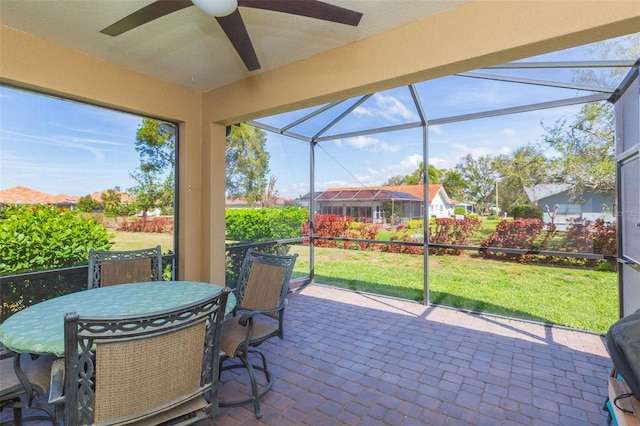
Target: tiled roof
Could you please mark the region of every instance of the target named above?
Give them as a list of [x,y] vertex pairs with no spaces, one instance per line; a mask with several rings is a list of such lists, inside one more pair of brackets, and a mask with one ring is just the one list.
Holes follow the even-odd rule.
[[[61,194],[53,195],[22,186],[17,186],[0,191],[0,203],[9,204],[44,204],[67,205],[75,205],[81,197]],[[131,202],[135,199],[128,194],[120,192],[121,202]],[[91,196],[95,201],[102,202],[101,195],[107,192],[106,190],[93,193]]]
[[25,204],[76,204],[80,197],[64,195],[63,194],[53,195],[45,193],[22,186],[17,186],[0,191],[0,203]]

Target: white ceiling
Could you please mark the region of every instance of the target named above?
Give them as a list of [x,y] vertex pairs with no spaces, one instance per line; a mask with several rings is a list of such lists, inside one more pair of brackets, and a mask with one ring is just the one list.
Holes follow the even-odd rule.
[[115,37],[101,34],[101,30],[133,12],[151,3],[151,0],[0,0],[0,23],[119,65],[184,86],[196,91],[203,92],[351,43],[465,3],[470,0],[327,0],[326,2],[364,13],[359,25],[355,27],[282,13],[241,7],[240,11],[262,68],[252,72],[248,71],[216,21],[194,6],[175,12]]

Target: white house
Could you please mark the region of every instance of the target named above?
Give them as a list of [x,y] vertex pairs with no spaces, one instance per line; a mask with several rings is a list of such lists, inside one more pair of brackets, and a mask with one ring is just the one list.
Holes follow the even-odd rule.
[[[388,213],[395,212],[394,220],[402,223],[410,219],[423,219],[424,197],[424,185],[401,185],[399,186],[361,187],[353,188],[330,188],[315,195],[316,211],[321,214],[335,214],[343,216],[349,216],[356,220],[369,220],[380,223],[391,220]],[[429,216],[442,217],[450,217],[453,212],[453,205],[441,184],[431,184],[429,188]]]

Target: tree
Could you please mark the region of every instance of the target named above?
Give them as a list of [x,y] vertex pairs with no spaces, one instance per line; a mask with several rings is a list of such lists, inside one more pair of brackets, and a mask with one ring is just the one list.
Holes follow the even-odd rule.
[[269,180],[267,188],[263,198],[261,201],[261,206],[267,208],[272,207],[276,204],[279,193],[275,188],[275,183],[276,185],[277,179],[272,175]]
[[173,125],[156,120],[145,118],[138,128],[136,135],[135,149],[140,154],[140,168],[129,175],[138,183],[128,191],[136,198],[136,204],[146,217],[147,212],[158,206],[165,208],[174,206],[174,190],[175,182],[174,178],[175,160],[175,129]]
[[404,178],[402,175],[397,175],[390,177],[384,184],[383,182],[383,186],[399,186],[403,184]]
[[113,217],[118,216],[122,210],[121,194],[113,189],[110,189],[101,194],[103,210],[106,216]]
[[462,159],[455,169],[463,180],[467,185],[464,189],[464,194],[467,200],[476,202],[477,207],[479,212],[487,213],[491,197],[494,192],[495,184],[498,175],[495,166],[494,158],[490,155],[482,156],[475,160],[470,154]]
[[100,203],[92,198],[89,194],[85,196],[80,198],[76,206],[80,212],[92,212],[100,208]]
[[269,172],[269,154],[265,149],[266,135],[263,130],[242,123],[232,126],[229,134],[226,139],[225,157],[226,161],[225,173],[226,177],[226,192],[229,197],[245,199],[250,206],[262,201],[268,183],[265,175]]
[[495,160],[495,168],[500,177],[497,184],[500,197],[500,207],[502,211],[511,211],[514,206],[529,204],[529,199],[524,189],[550,181],[549,171],[551,166],[542,152],[532,145],[526,145],[518,148],[511,154],[498,156]]
[[[613,60],[626,59],[634,61],[640,56],[640,33],[620,37],[595,44],[589,49],[589,53],[602,60]],[[610,68],[585,68],[577,70],[574,74],[573,81],[580,83],[611,87],[615,88],[629,71],[627,67],[614,67]]]
[[609,103],[600,102],[584,104],[572,123],[568,123],[566,119],[558,120],[553,127],[543,127],[546,132],[542,140],[558,154],[551,161],[556,170],[559,177],[555,179],[572,185],[570,193],[575,200],[579,200],[586,191],[600,193],[610,196],[615,195],[615,159],[614,116],[612,107]]
[[467,184],[462,177],[458,171],[454,170],[448,170],[444,169],[442,173],[441,183],[449,196],[459,201],[463,200],[465,197],[465,189],[467,188]]

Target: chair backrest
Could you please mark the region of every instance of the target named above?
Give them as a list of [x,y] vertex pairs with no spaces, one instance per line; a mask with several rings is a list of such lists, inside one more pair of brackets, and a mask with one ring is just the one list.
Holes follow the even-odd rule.
[[92,249],[89,252],[88,289],[99,287],[135,282],[154,281],[158,281],[162,280],[162,256],[161,245],[155,247],[137,250],[123,251],[96,251]]
[[[241,268],[236,287],[237,306],[242,309],[251,310],[261,310],[274,309],[284,304],[289,287],[289,283],[295,262],[298,255],[279,255],[260,252],[250,247],[245,256]],[[277,311],[270,314],[275,317],[279,317],[281,311]]]
[[[64,419],[67,426],[82,424],[110,424],[136,422],[156,424],[202,409],[207,410],[212,418],[217,418],[221,326],[230,289],[225,287],[219,294],[181,308],[147,315],[121,318],[92,318],[72,313],[65,315]],[[208,402],[202,397],[208,392]]]

